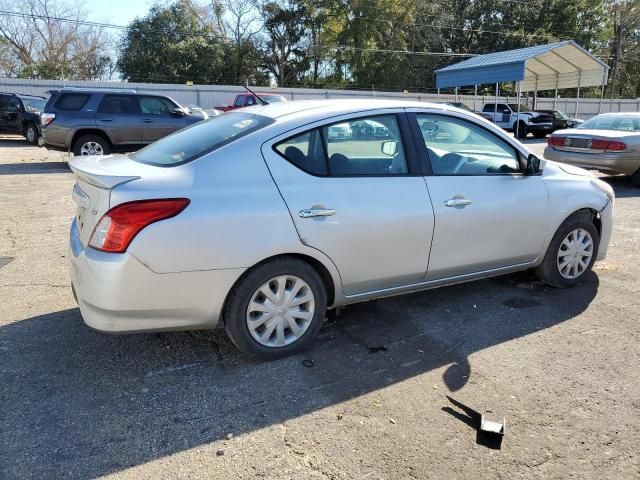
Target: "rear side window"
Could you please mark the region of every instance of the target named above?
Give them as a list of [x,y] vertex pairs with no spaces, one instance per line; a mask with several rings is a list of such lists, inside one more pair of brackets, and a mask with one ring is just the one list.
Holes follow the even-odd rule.
[[319,130],[314,130],[291,138],[284,141],[276,145],[275,149],[290,162],[299,168],[306,172],[317,175],[327,175],[327,166]]
[[195,124],[153,143],[139,151],[129,156],[133,159],[142,163],[160,166],[174,166],[187,163],[269,125],[275,121],[271,118],[259,115],[242,112],[229,112]]
[[72,111],[76,111],[81,110],[90,98],[90,94],[82,93],[62,93],[56,102],[55,107],[60,110]]
[[241,95],[240,95],[236,97],[236,98],[234,106],[237,107],[242,107],[243,105],[244,99],[245,97]]
[[106,95],[103,99],[98,109],[98,113],[125,114],[134,114],[139,113],[138,103],[136,97],[123,95]]

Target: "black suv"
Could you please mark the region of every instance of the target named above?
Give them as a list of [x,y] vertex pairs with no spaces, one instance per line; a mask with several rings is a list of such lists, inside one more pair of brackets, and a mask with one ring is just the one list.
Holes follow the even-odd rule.
[[16,133],[24,135],[28,143],[35,145],[38,141],[40,134],[40,114],[43,110],[47,101],[45,97],[8,93],[0,93],[0,131]]
[[117,150],[132,150],[152,142],[189,125],[208,118],[207,114],[201,111],[190,112],[166,96],[137,93],[133,90],[107,89],[83,89],[65,88],[60,90],[49,91],[50,96],[42,115],[42,131],[43,139],[40,143],[51,149],[71,151],[77,156],[84,155],[105,155]]

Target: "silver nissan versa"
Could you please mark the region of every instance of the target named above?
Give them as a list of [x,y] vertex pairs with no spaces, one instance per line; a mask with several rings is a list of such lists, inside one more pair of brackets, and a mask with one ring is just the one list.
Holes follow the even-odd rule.
[[[597,259],[604,259],[612,229],[613,192],[610,186],[581,169],[538,159],[522,145],[491,123],[474,114],[452,107],[425,103],[349,100],[286,102],[228,112],[175,133],[131,155],[75,157],[69,163],[77,178],[72,194],[78,207],[70,231],[70,268],[73,287],[85,322],[97,330],[115,332],[210,328],[222,323],[233,343],[244,352],[265,359],[291,354],[308,345],[321,327],[326,310],[351,303],[533,268],[542,280],[559,288],[579,283]],[[329,133],[334,125],[345,125],[353,132],[363,123],[379,125],[384,135],[357,134],[339,138]]]

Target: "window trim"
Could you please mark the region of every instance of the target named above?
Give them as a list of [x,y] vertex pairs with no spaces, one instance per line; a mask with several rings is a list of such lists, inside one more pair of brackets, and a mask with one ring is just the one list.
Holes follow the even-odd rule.
[[[271,145],[271,150],[290,164],[297,169],[309,175],[319,178],[352,178],[405,177],[414,177],[423,176],[417,154],[411,134],[410,129],[410,123],[407,117],[407,113],[402,110],[369,114],[366,112],[358,112],[359,115],[336,119],[335,117],[328,123],[324,123],[314,122],[315,126],[301,131],[297,131],[293,134],[283,138],[278,137]],[[398,127],[408,173],[396,174],[333,174],[330,169],[327,148],[328,143],[324,137],[323,129],[340,123],[355,122],[362,119],[370,119],[383,116],[395,116]],[[281,144],[293,138],[312,132],[314,130],[318,130],[321,139],[325,163],[327,174],[324,175],[311,172],[293,163],[280,152],[276,147]]]
[[[495,176],[527,176],[525,172],[526,163],[520,150],[506,140],[501,138],[484,125],[477,123],[465,118],[440,112],[416,111],[411,111],[409,115],[414,136],[417,135],[416,147],[419,151],[420,158],[422,161],[424,176],[445,177],[457,177],[472,176],[476,177]],[[513,151],[520,168],[519,172],[501,173],[497,172],[493,173],[484,173],[480,174],[472,173],[448,174],[438,174],[433,172],[431,159],[423,137],[418,125],[417,118],[418,115],[433,115],[450,118],[467,123],[471,124],[483,130],[498,141]]]

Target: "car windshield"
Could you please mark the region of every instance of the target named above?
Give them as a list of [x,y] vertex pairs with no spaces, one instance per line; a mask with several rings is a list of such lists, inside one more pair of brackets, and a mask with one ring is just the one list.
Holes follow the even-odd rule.
[[259,95],[259,97],[269,103],[274,103],[286,101],[287,100],[283,97],[279,95]]
[[22,97],[21,99],[27,112],[42,112],[44,109],[47,100],[40,98],[28,98]]
[[[520,112],[529,112],[531,111],[526,105],[522,104],[520,104]],[[518,104],[509,104],[510,109],[515,112],[519,111],[518,110]]]
[[555,117],[559,119],[567,119],[569,118],[564,112],[560,111],[555,111],[554,114]]
[[586,121],[577,127],[580,129],[615,130],[620,131],[633,131],[635,132],[640,131],[640,116],[622,115],[598,115]]
[[243,112],[230,112],[195,124],[157,141],[137,152],[129,155],[131,159],[143,163],[160,166],[174,166],[189,162],[268,125],[273,123],[273,119],[264,116]]

